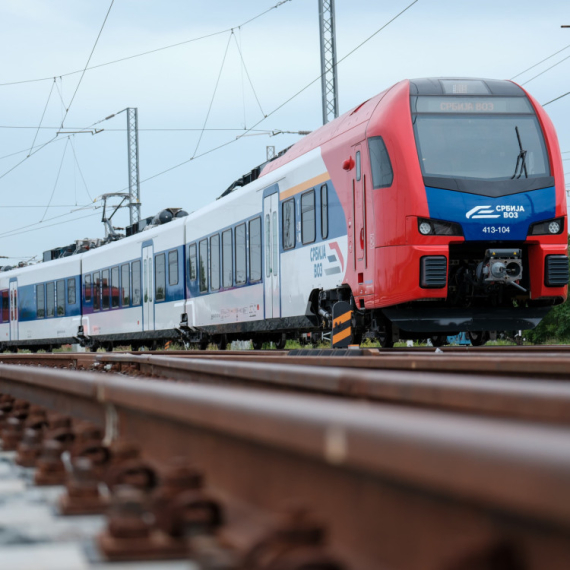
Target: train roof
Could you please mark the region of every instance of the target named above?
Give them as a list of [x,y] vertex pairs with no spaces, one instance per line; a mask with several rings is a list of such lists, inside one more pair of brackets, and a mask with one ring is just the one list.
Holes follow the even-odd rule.
[[410,79],[410,93],[413,95],[470,95],[517,96],[524,97],[525,93],[521,87],[509,80],[502,80],[478,78],[465,78],[442,77],[438,78],[430,78]]

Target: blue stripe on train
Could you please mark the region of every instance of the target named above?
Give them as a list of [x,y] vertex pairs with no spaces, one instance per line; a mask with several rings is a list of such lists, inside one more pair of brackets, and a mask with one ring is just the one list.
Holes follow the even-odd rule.
[[527,239],[529,226],[533,223],[553,218],[555,214],[555,188],[551,187],[538,190],[494,198],[462,192],[426,187],[426,191],[430,218],[454,222],[458,222],[462,226],[464,234],[466,240],[477,240],[494,241],[499,240],[518,241]]

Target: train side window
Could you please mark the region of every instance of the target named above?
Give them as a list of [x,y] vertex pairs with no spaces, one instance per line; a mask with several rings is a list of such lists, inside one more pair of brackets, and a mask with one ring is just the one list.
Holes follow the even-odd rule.
[[85,302],[90,302],[92,298],[92,284],[91,275],[89,274],[84,276],[83,284],[84,288],[84,298]]
[[2,292],[2,319],[4,323],[10,322],[9,321],[9,290],[8,292],[7,290]]
[[328,238],[329,231],[328,224],[328,188],[326,184],[321,186],[320,195],[321,193],[321,234],[323,239]]
[[106,269],[101,272],[101,283],[100,285],[102,293],[102,305],[101,303],[102,310],[108,310],[110,307],[110,288],[109,271],[110,270]]
[[360,151],[356,151],[356,163],[355,167],[356,171],[356,180],[359,181],[361,180],[361,155]]
[[37,311],[37,318],[45,318],[45,289],[44,284],[39,284],[41,285],[36,285],[36,289]]
[[141,294],[141,264],[140,260],[132,262],[131,268],[132,272],[132,306],[137,306],[141,304],[142,295]]
[[393,172],[389,155],[383,140],[382,137],[374,137],[369,139],[369,147],[373,186],[374,189],[379,188],[388,187],[392,185],[393,179]]
[[208,275],[207,271],[208,263],[208,245],[207,240],[202,240],[199,244],[199,261],[200,265],[199,270],[200,288],[200,292],[206,292],[208,289]]
[[76,302],[76,283],[75,278],[69,278],[71,279],[67,279],[67,303],[70,305],[74,305]]
[[226,288],[233,286],[233,266],[232,243],[232,232],[230,228],[222,233],[222,286]]
[[301,196],[301,219],[302,241],[303,244],[314,242],[316,238],[315,219],[315,193],[313,189]]
[[195,281],[197,277],[197,248],[195,243],[189,246],[189,262],[188,273],[190,281]]
[[166,291],[166,283],[165,264],[166,262],[164,253],[163,253],[156,256],[155,261],[155,301],[157,302],[164,301],[166,297],[165,295]]
[[56,283],[57,310],[57,316],[65,316],[65,280],[58,280]]
[[294,197],[282,203],[282,223],[283,227],[282,231],[283,249],[285,250],[295,248],[295,202]]
[[169,285],[173,286],[177,285],[179,281],[178,268],[178,250],[173,250],[168,253],[168,261],[169,281]]
[[120,292],[119,273],[119,268],[120,267],[116,266],[111,269],[111,306],[114,308],[119,307]]
[[245,223],[238,225],[235,229],[235,273],[236,285],[243,285],[246,281],[246,228]]
[[211,290],[215,291],[220,289],[220,238],[218,233],[210,238],[210,282]]
[[130,304],[130,269],[129,264],[123,264],[121,267],[121,301],[123,307],[128,307]]
[[261,280],[262,276],[262,254],[261,231],[261,218],[257,217],[249,222],[249,254],[250,258],[249,261],[250,281],[252,282]]
[[101,307],[101,291],[100,272],[94,272],[93,275],[93,311],[99,311]]
[[51,282],[46,284],[46,317],[55,317],[55,282]]

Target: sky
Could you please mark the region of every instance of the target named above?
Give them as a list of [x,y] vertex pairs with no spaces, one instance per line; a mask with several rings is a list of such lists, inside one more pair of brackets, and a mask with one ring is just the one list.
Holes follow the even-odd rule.
[[[311,131],[322,125],[319,35],[318,0],[211,0],[115,0],[92,55],[90,67],[183,42],[180,46],[89,70],[82,75],[110,5],[110,0],[0,0],[0,254],[10,259],[1,263],[17,263],[82,238],[104,237],[99,195],[128,190],[126,113],[104,119],[128,107],[138,107],[142,217],[153,215],[167,207],[182,207],[190,213],[213,201],[235,180],[265,160],[268,145],[280,150],[301,139],[299,134],[269,135],[274,131]],[[570,91],[570,30],[559,27],[570,22],[567,0],[480,0],[472,3],[453,0],[420,0],[338,65],[340,110],[341,114],[404,78],[444,76],[510,79],[559,50],[565,50],[516,78],[542,104]],[[336,0],[337,59],[343,58],[405,8],[413,0]],[[557,128],[566,171],[570,173],[570,95],[545,107]],[[128,224],[128,209],[118,211],[113,223],[121,228]],[[84,131],[95,123],[99,133]]]

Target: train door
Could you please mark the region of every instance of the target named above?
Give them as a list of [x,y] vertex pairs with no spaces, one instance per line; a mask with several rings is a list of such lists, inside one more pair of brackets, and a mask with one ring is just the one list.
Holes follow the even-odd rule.
[[276,318],[280,317],[280,293],[279,278],[280,266],[279,243],[279,194],[276,192],[264,198],[264,253],[265,266],[264,269],[265,280],[264,278],[265,314],[265,318]]
[[143,271],[143,330],[145,331],[154,330],[154,305],[153,301],[154,295],[154,282],[153,259],[153,248],[152,244],[147,246],[143,247],[142,253]]
[[353,147],[355,158],[355,163],[353,181],[353,192],[354,246],[355,269],[358,277],[358,284],[363,282],[364,271],[367,265],[366,228],[366,203],[362,164],[362,145],[358,144]]
[[18,340],[18,293],[17,280],[12,280],[9,284],[10,317],[10,340]]

